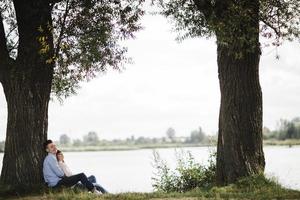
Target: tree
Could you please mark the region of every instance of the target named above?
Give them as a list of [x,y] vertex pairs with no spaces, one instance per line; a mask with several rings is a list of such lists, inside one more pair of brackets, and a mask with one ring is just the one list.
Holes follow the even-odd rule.
[[141,136],[137,138],[135,142],[135,144],[145,144],[150,142],[148,141],[152,141],[150,139],[142,136]]
[[59,141],[61,145],[69,145],[71,142],[71,138],[66,134],[62,134],[60,137]]
[[259,34],[270,40],[275,47],[279,46],[284,39],[292,40],[299,37],[300,2],[297,0],[288,0],[284,1],[278,0],[174,0],[164,1],[159,0],[161,9],[161,14],[173,20],[175,25],[175,30],[180,32],[178,39],[180,40],[191,37],[208,37],[215,36],[217,47],[217,55],[218,73],[221,96],[221,101],[219,117],[219,122],[217,156],[217,183],[221,185],[228,184],[236,181],[238,178],[262,172],[264,170],[265,164],[262,142],[262,93],[259,78],[259,64],[261,52],[261,47]]
[[97,145],[99,141],[99,139],[97,133],[93,131],[90,132],[86,135],[83,137],[83,141],[85,145]]
[[263,135],[263,139],[270,139],[268,138],[272,137],[272,131],[267,127],[263,127],[263,132],[262,130]]
[[76,139],[74,140],[73,141],[73,146],[81,146],[82,145],[82,141],[80,139]]
[[293,122],[289,122],[291,123],[288,123],[288,126],[286,132],[286,138],[288,139],[292,139],[297,137],[297,130],[295,124]]
[[192,131],[190,137],[190,141],[188,142],[193,143],[199,143],[203,142],[203,141],[205,138],[206,137],[204,132],[203,131],[201,127],[198,128],[200,129]]
[[175,140],[175,138],[176,132],[174,128],[171,127],[167,129],[166,134],[167,138],[172,142],[176,141]]
[[297,133],[297,139],[300,139],[300,125],[298,125],[297,127],[296,125]]
[[66,97],[75,92],[80,82],[84,80],[88,80],[96,76],[97,72],[103,72],[108,68],[121,70],[124,62],[128,60],[125,54],[127,49],[119,45],[120,40],[132,38],[134,33],[140,29],[139,19],[143,12],[141,8],[143,0],[117,0],[113,1],[87,0],[1,0],[0,5],[0,82],[3,87],[7,103],[8,113],[7,127],[4,156],[0,182],[3,184],[12,185],[28,186],[42,183],[42,161],[45,155],[42,144],[47,139],[48,117],[48,105],[51,92],[61,98]]
[[287,139],[294,139],[298,137],[298,131],[294,120],[291,121],[282,119],[279,122],[278,139],[284,140]]
[[296,124],[296,125],[299,124],[300,126],[300,117],[296,117],[292,119],[292,122]]
[[295,138],[299,139],[300,137],[300,117],[297,117],[293,119],[292,122],[295,126],[296,130],[296,133]]

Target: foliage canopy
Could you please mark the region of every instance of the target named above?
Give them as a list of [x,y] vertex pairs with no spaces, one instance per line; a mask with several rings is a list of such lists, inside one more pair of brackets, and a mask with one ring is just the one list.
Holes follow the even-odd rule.
[[[140,17],[144,14],[142,7],[144,0],[51,0],[47,0],[44,4],[49,4],[51,11],[52,21],[48,23],[47,28],[52,32],[54,40],[54,46],[53,55],[48,58],[46,62],[55,63],[54,76],[54,80],[52,86],[52,91],[59,97],[66,97],[75,92],[82,80],[88,80],[94,77],[99,72],[104,72],[109,68],[121,70],[124,63],[129,61],[126,55],[127,48],[120,44],[122,40],[133,38],[135,32],[141,29],[141,25],[139,22]],[[7,46],[11,58],[17,59],[18,53],[18,37],[20,30],[18,30],[18,24],[16,17],[13,0],[4,0],[0,2],[0,9],[3,20],[5,26]],[[43,45],[39,53],[46,54],[49,50],[50,44],[45,43],[45,37],[36,38]],[[45,34],[50,32],[41,26],[36,27],[38,31]]]

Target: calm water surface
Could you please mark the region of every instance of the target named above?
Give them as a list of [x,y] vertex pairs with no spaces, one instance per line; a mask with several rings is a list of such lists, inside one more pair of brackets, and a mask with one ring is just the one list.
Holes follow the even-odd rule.
[[[147,149],[143,150],[123,151],[84,152],[65,152],[65,160],[74,174],[76,173],[83,172],[89,175],[95,175],[100,183],[111,192],[115,193],[120,192],[136,191],[137,192],[149,192],[153,191],[151,178],[153,175],[154,170],[152,166],[153,160],[153,150]],[[300,189],[300,146],[291,148],[283,146],[277,147],[269,146],[264,148],[266,160],[266,175],[276,177],[280,183],[287,187],[296,189]],[[185,151],[190,151],[197,161],[205,163],[209,156],[210,152],[215,149],[205,147],[197,147],[193,148],[181,148]],[[157,149],[163,159],[167,161],[171,167],[174,167],[176,163],[175,149]],[[1,152],[0,159],[2,161],[3,155]],[[0,163],[0,167],[2,167],[2,162]]]

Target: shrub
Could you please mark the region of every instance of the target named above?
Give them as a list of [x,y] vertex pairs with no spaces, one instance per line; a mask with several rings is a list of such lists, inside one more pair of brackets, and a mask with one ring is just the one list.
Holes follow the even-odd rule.
[[155,172],[154,177],[152,177],[153,182],[153,186],[156,191],[163,192],[184,192],[192,190],[196,188],[209,189],[215,185],[215,176],[216,166],[215,161],[216,155],[215,153],[211,154],[208,161],[208,165],[204,165],[196,162],[194,158],[190,152],[183,152],[183,150],[180,154],[176,153],[177,165],[175,169],[173,170],[168,166],[166,161],[162,160],[158,152],[154,152],[154,163],[153,165],[156,171]]

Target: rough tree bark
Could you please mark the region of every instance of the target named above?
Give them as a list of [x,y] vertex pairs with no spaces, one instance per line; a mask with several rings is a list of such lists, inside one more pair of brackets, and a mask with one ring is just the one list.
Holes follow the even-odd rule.
[[[2,184],[22,186],[30,186],[42,183],[42,161],[45,155],[42,145],[47,137],[48,115],[48,104],[50,97],[54,63],[47,60],[53,56],[53,40],[50,28],[52,24],[51,15],[51,11],[48,3],[44,0],[29,1],[25,0],[15,0],[14,3],[16,13],[19,36],[18,56],[15,61],[9,58],[5,42],[5,38],[2,19],[0,29],[0,60],[0,80],[3,87],[7,103],[8,113],[5,148],[2,171],[0,180]],[[47,50],[42,52],[43,48]]]
[[[253,43],[242,43],[238,40],[233,42],[229,45],[224,45],[217,36],[218,70],[221,95],[221,101],[219,117],[218,146],[217,147],[217,182],[220,186],[235,182],[239,178],[263,172],[265,164],[262,143],[262,93],[259,80],[259,64],[260,56],[259,31],[258,8],[258,1],[249,1],[247,8],[252,10],[253,14],[251,22],[241,22],[240,30],[246,39],[254,41]],[[242,57],[236,56],[242,52]],[[253,28],[257,30],[253,32]]]

